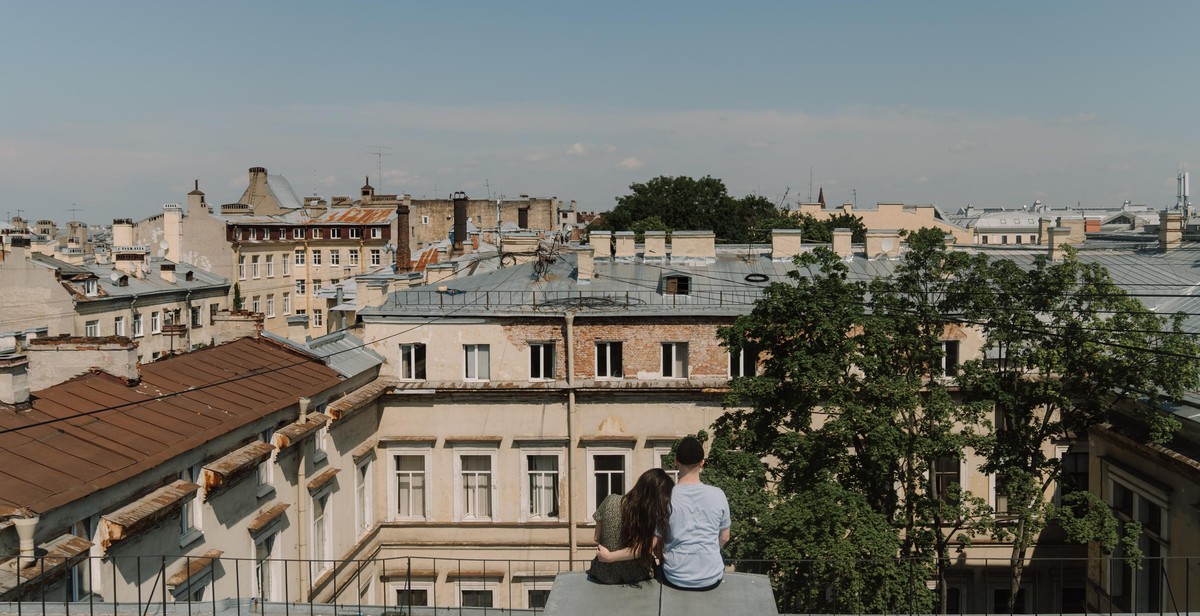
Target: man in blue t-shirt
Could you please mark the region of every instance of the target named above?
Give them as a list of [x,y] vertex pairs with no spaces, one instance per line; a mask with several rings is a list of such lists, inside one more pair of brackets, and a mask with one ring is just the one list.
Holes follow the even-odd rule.
[[722,490],[702,483],[700,476],[705,461],[703,447],[697,439],[689,436],[682,439],[676,451],[676,466],[680,474],[671,496],[672,509],[669,522],[669,535],[665,543],[662,573],[666,585],[683,590],[709,590],[717,587],[723,578],[724,566],[721,549],[730,539],[730,513],[727,498]]

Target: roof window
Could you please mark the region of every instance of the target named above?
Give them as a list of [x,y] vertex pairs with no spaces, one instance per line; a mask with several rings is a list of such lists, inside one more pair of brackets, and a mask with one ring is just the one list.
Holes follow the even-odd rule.
[[671,275],[663,277],[663,293],[669,295],[688,295],[690,292],[690,277],[682,275]]

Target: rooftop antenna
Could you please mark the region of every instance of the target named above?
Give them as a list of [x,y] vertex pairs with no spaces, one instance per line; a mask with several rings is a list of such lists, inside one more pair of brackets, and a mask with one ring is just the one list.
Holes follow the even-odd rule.
[[857,202],[856,189],[852,189],[852,198],[853,208],[857,210]]
[[492,199],[492,194],[490,190],[490,184],[489,180],[485,177],[485,185],[487,192],[489,201],[490,200]]
[[[72,203],[72,207],[67,210],[71,212],[71,220],[75,220],[77,218],[77,214],[80,208],[78,208],[76,203]],[[19,213],[22,210],[18,210]]]
[[369,152],[377,156],[377,181],[380,185],[378,189],[383,190],[382,183],[382,157],[393,155],[390,153],[385,153],[384,150],[394,149],[388,146],[375,145],[377,146],[367,146]]
[[810,166],[809,188],[808,193],[808,202],[811,203],[813,202],[812,190],[813,184],[813,168],[811,164]]

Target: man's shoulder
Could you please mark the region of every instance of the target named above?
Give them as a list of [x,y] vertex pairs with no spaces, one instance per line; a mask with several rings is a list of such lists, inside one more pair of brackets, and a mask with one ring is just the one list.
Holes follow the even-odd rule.
[[673,497],[677,495],[681,497],[692,498],[718,498],[725,499],[725,494],[722,489],[708,484],[699,483],[697,484],[684,484],[675,486],[672,495]]

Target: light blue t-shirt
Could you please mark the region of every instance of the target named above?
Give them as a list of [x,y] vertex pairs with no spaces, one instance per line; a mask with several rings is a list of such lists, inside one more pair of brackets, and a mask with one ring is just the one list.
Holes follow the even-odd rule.
[[699,588],[715,584],[723,578],[724,565],[720,550],[719,536],[722,529],[729,528],[731,523],[728,503],[724,492],[718,488],[703,484],[684,484],[673,487],[671,500],[672,509],[669,521],[669,535],[664,547],[663,572],[669,582],[680,587]]

